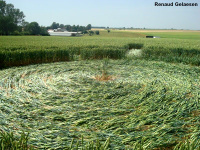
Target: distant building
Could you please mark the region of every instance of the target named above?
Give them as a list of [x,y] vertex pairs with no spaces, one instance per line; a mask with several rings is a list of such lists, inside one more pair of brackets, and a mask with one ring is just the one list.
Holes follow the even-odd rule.
[[146,38],[159,38],[161,37],[155,36],[146,36]]
[[155,36],[152,38],[161,38],[159,36]]
[[59,29],[49,29],[48,32],[50,35],[51,36],[80,36],[81,32],[69,32],[65,29],[57,28]]

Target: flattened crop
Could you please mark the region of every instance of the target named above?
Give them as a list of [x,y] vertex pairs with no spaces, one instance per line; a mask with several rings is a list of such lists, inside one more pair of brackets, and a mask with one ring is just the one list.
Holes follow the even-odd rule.
[[80,61],[46,64],[0,70],[0,128],[4,130],[11,130],[17,132],[24,131],[30,133],[30,144],[40,148],[61,148],[66,145],[70,145],[71,139],[80,140],[82,135],[86,141],[97,139],[104,142],[109,136],[112,144],[110,148],[120,148],[131,147],[137,142],[143,141],[148,147],[146,148],[171,147],[189,137],[200,139],[200,121],[199,110],[200,106],[199,99],[200,84],[199,67],[177,64],[140,60],[109,60],[108,63],[111,67],[106,70],[109,76],[118,77],[113,80],[102,82],[93,78],[102,75],[101,66],[104,60],[92,60],[90,61]]

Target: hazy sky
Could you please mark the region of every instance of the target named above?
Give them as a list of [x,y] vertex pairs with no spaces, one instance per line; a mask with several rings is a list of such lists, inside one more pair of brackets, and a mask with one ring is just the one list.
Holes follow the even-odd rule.
[[[54,21],[61,24],[78,25],[83,25],[92,24],[92,26],[126,27],[143,28],[164,28],[171,29],[169,28],[200,30],[200,0],[135,0],[4,0],[8,3],[14,4],[15,8],[19,8],[22,12],[23,11],[26,17],[25,20],[29,22],[35,21],[44,26],[50,26]],[[155,2],[169,3],[174,2],[190,2],[198,3],[198,6],[194,7],[190,6],[185,7],[183,6],[172,6],[154,6]]]

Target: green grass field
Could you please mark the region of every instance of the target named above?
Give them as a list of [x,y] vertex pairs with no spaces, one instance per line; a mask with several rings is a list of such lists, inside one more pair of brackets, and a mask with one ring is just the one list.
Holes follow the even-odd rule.
[[[4,65],[0,71],[0,132],[5,131],[7,132],[12,131],[16,137],[20,136],[22,132],[29,133],[28,145],[32,145],[34,149],[77,149],[76,147],[85,149],[149,149],[200,150],[200,120],[200,92],[200,67],[200,38],[198,38],[199,32],[183,33],[179,34],[163,33],[157,33],[164,38],[156,39],[149,39],[143,38],[147,34],[142,32],[138,33],[130,31],[115,31],[111,30],[111,32],[101,31],[99,36],[67,37],[15,36],[0,37],[0,53],[1,61]],[[130,49],[135,49],[139,47],[141,50],[141,56],[127,56]],[[0,141],[1,149],[7,149],[2,147],[4,134],[0,134]],[[100,148],[99,142],[105,145]],[[89,148],[83,147],[89,144]]]
[[150,32],[145,34],[149,35],[160,36],[162,38],[168,38],[183,39],[191,39],[196,40],[200,39],[200,32],[193,32],[195,33],[189,32],[164,32],[158,33]]
[[[196,31],[182,30],[110,30],[112,31],[108,34],[107,30],[100,30],[100,36],[105,37],[129,37],[133,38],[135,37],[144,38],[147,36],[145,35],[158,36],[162,38],[182,39],[186,39],[199,40],[200,38],[200,31]],[[97,28],[96,30],[98,30]]]

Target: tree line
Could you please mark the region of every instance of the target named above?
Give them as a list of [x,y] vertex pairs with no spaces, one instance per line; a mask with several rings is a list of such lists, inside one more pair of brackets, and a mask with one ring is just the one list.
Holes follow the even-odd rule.
[[64,29],[70,32],[81,32],[82,34],[86,34],[87,32],[90,36],[91,32],[91,24],[86,25],[88,26],[71,25],[67,25],[61,24],[54,22],[49,26],[45,27],[44,26],[40,26],[39,23],[35,22],[30,22],[30,23],[25,21],[25,16],[23,12],[19,9],[15,8],[13,4],[7,4],[6,1],[2,0],[0,0],[0,35],[45,35],[43,36],[48,35],[50,34],[46,31],[49,29],[55,29],[59,28]]
[[86,26],[72,25],[74,26],[61,24],[54,22],[50,25],[52,26],[47,27],[47,29],[55,29],[59,28],[64,29],[70,32],[83,32],[84,33],[86,31],[91,30],[91,26],[92,28],[91,24],[89,24]]

